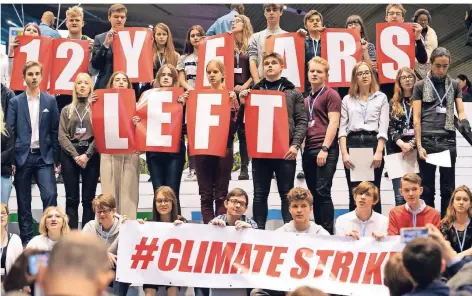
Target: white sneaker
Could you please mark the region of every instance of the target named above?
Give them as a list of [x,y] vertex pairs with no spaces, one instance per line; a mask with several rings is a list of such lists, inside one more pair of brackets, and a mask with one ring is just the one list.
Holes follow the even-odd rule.
[[197,178],[195,170],[191,170],[187,176],[185,177],[185,181],[197,181]]

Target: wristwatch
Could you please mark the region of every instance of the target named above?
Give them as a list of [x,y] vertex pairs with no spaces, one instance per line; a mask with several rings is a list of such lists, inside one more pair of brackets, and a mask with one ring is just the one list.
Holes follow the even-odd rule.
[[329,148],[326,146],[321,146],[321,150],[325,152],[328,152]]
[[92,156],[90,152],[87,152],[85,153],[88,158],[90,159]]

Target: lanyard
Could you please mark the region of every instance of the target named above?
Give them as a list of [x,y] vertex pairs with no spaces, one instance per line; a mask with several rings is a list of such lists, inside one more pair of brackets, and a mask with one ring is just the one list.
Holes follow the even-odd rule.
[[361,113],[363,120],[364,124],[366,124],[367,110],[369,102],[369,98],[366,103],[365,108],[359,101],[359,104],[361,108]]
[[405,102],[403,100],[403,106],[407,121],[408,125],[409,128],[410,124],[411,116],[412,112],[412,107],[410,107],[410,111],[408,115],[408,113]]
[[318,40],[317,43],[316,48],[315,46],[315,41],[316,40],[312,39],[313,48],[314,56],[315,57],[317,56],[317,52],[318,48],[317,49],[319,42]]
[[[277,91],[280,91],[282,84],[281,82],[278,87]],[[268,90],[267,85],[264,85],[265,89]]]
[[461,242],[457,229],[457,228],[454,224],[454,227],[459,244],[459,245],[461,252],[463,251],[466,239],[467,231],[468,225],[469,227],[470,220],[471,219],[469,219],[464,230],[462,242]]
[[235,52],[236,68],[237,69],[241,68],[240,67],[239,53],[240,52],[236,50]]
[[449,87],[446,90],[442,98],[440,97],[438,92],[436,88],[433,83],[427,75],[427,78],[429,82],[434,90],[440,102],[440,106],[443,107],[443,102],[446,96],[451,88],[453,84],[451,83]]
[[85,117],[89,111],[87,108],[87,105],[85,108],[86,110],[82,117],[80,117],[79,113],[76,107],[75,109],[76,113],[80,121],[80,127],[83,128],[83,121]]
[[[309,106],[309,110],[310,120],[313,120],[313,111],[315,103],[317,99],[321,94],[323,91],[325,87],[324,85],[323,87],[319,92],[316,97],[312,100],[313,102],[310,107],[310,99],[308,102]],[[311,99],[311,94],[310,97]]]
[[163,59],[161,59],[161,57],[160,53],[158,53],[158,57],[160,65],[161,68],[165,62],[165,55]]

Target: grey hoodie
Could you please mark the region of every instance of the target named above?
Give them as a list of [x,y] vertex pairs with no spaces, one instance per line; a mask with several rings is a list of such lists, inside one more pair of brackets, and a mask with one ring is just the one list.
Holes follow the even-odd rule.
[[100,238],[104,240],[108,247],[108,252],[116,255],[118,246],[118,239],[120,226],[123,221],[122,216],[115,213],[114,218],[114,223],[109,232],[105,232],[107,231],[102,231],[102,227],[98,220],[91,220],[83,227],[82,232],[89,232],[95,234]]
[[312,221],[310,221],[310,225],[308,229],[304,232],[301,232],[297,231],[292,220],[290,222],[277,229],[276,231],[283,232],[305,233],[309,234],[324,235],[330,235],[330,233],[322,227],[323,226],[318,225]]

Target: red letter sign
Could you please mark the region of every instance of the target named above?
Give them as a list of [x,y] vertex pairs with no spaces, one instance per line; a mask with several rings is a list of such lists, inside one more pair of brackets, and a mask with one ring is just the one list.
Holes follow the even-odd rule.
[[92,104],[92,121],[94,132],[94,136],[97,149],[100,153],[115,154],[129,154],[135,151],[134,139],[135,129],[132,119],[135,113],[136,108],[135,93],[133,89],[104,89],[95,91],[98,97],[97,101]]
[[154,88],[147,91],[143,94],[136,108],[136,114],[141,120],[136,126],[136,150],[141,151],[169,152],[174,153],[179,152],[182,130],[183,108],[182,104],[178,103],[178,97],[183,94],[183,88],[178,88],[158,89]]
[[277,52],[284,58],[284,67],[281,75],[286,78],[295,85],[300,92],[304,92],[305,77],[304,68],[305,60],[305,43],[304,38],[297,33],[286,33],[284,34],[272,35],[267,38],[266,43],[266,53]]
[[415,42],[413,28],[413,24],[395,23],[377,23],[376,27],[377,31],[377,55],[379,79],[380,83],[394,83],[398,69],[405,66],[413,69],[415,61]]
[[206,73],[206,67],[209,61],[213,59],[218,59],[222,61],[225,66],[225,85],[227,89],[234,89],[234,47],[233,36],[228,33],[224,33],[218,35],[202,39],[200,42],[198,60],[200,61],[204,61],[204,63],[198,63],[197,68],[197,74],[195,86],[195,89],[200,89],[211,88]]
[[54,39],[52,52],[54,55],[52,64],[55,66],[51,68],[50,93],[59,94],[65,94],[72,95],[73,86],[77,74],[84,72],[87,73],[90,54],[88,41],[84,40],[78,40],[64,39]]
[[124,71],[129,77],[131,82],[151,82],[153,78],[152,41],[152,31],[146,28],[123,28],[117,30],[118,34],[114,36],[113,43],[113,53],[114,71]]
[[349,87],[350,85],[352,70],[357,62],[361,61],[361,56],[360,35],[359,31],[352,29],[325,29],[322,34],[321,41],[322,57],[328,61],[330,68],[328,80],[329,86],[334,87]]
[[288,114],[285,95],[283,92],[273,91],[252,90],[245,104],[245,121],[248,155],[252,158],[266,158],[283,159],[289,148],[289,137]]
[[26,84],[24,81],[22,71],[24,65],[29,61],[38,61],[43,65],[42,76],[42,81],[39,88],[43,91],[47,91],[48,88],[49,74],[51,62],[51,53],[53,38],[42,36],[19,36],[15,38],[19,41],[19,46],[15,48],[14,53],[13,66],[10,87],[13,90],[26,90]]
[[198,91],[190,91],[190,96],[187,102],[187,114],[188,118],[187,127],[190,149],[190,155],[213,155],[222,157],[226,156],[226,149],[229,132],[230,124],[231,105],[228,90],[221,91],[217,90],[200,90]]

